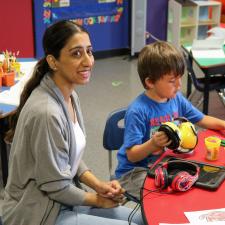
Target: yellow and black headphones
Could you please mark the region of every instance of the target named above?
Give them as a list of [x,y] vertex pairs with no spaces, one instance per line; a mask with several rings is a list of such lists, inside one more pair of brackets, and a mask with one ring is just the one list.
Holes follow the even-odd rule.
[[190,152],[194,149],[198,142],[198,138],[197,133],[193,124],[183,117],[179,117],[170,122],[166,122],[162,124],[159,128],[159,131],[161,131],[165,132],[171,142],[171,144],[167,147],[172,150],[179,153],[186,153]]

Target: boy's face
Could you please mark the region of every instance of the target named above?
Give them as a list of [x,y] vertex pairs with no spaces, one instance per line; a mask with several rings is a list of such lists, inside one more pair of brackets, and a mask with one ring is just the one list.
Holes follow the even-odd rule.
[[165,75],[160,78],[160,79],[153,83],[150,80],[146,81],[147,83],[148,88],[147,92],[150,96],[150,97],[159,102],[164,102],[171,98],[174,98],[176,95],[177,91],[179,91],[181,87],[181,76],[176,76],[173,74],[165,74]]

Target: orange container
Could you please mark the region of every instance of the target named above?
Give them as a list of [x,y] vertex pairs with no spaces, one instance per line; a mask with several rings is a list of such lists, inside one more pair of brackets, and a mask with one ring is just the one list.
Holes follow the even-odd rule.
[[5,73],[3,74],[2,81],[2,85],[5,86],[13,86],[15,83],[15,72],[13,71],[14,72]]
[[1,66],[0,67],[0,88],[2,86],[2,82],[3,70]]

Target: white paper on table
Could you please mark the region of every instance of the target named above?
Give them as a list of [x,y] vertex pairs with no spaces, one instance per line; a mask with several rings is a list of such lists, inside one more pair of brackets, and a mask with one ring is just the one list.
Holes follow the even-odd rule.
[[192,47],[193,50],[198,50],[202,49],[206,50],[213,49],[223,49],[224,39],[225,38],[219,37],[212,37],[207,38],[203,40],[196,40],[196,38],[193,42]]
[[191,224],[204,225],[224,225],[225,223],[225,208],[222,208],[218,209],[206,210],[200,211],[184,212],[185,215]]
[[24,74],[22,78],[13,86],[8,90],[4,91],[0,93],[0,103],[14,105],[18,106],[19,104],[20,99],[20,95],[24,87],[24,86],[29,79],[33,71],[35,64],[36,66],[37,61],[33,61],[31,62],[21,62],[21,69],[20,69]]
[[211,34],[211,36],[224,38],[225,40],[225,28],[219,27],[215,27],[207,31],[208,34]]
[[192,54],[194,57],[195,58],[212,58],[210,59],[217,58],[224,58],[225,60],[225,54],[223,50],[224,49],[206,50],[193,50],[192,48]]

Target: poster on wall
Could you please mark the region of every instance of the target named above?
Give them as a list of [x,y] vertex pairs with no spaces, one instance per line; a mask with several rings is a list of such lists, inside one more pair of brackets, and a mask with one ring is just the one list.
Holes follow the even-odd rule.
[[82,25],[89,33],[92,39],[92,44],[95,51],[105,51],[113,49],[123,49],[129,47],[129,18],[130,0],[33,0],[34,8],[35,43],[35,53],[37,58],[43,57],[42,38],[47,27],[60,20],[72,20],[78,24]]
[[50,24],[60,19],[70,19],[81,25],[86,25],[88,26],[96,24],[111,23],[118,23],[121,17],[124,10],[124,0],[84,0],[86,1],[80,0],[44,0],[43,5],[44,10],[43,13],[43,21],[45,25]]

